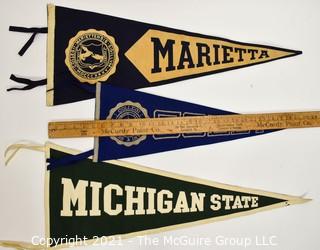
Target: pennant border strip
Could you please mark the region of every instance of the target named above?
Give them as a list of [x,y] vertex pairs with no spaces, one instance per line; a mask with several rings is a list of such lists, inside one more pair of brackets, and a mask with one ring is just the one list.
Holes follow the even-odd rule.
[[47,7],[48,22],[47,47],[47,76],[46,97],[46,102],[47,106],[52,106],[53,104],[54,92],[54,42],[55,36],[54,38],[55,28],[55,6],[52,4],[48,4]]
[[[193,226],[206,224],[252,214],[259,212],[287,206],[295,204],[301,204],[311,200],[300,197],[287,195],[254,189],[230,185],[202,179],[195,177],[186,176],[161,170],[159,170],[119,160],[112,160],[107,162],[127,168],[154,174],[176,179],[187,181],[198,184],[211,186],[219,188],[233,190],[231,191],[241,192],[271,197],[286,200],[286,201],[271,205],[247,211],[216,217],[190,222],[153,229],[149,229],[130,233],[108,236],[103,237],[111,240],[115,238],[127,239],[135,236],[154,234],[172,230],[185,228]],[[49,202],[49,189],[50,171],[46,170],[45,177],[45,236],[46,238],[50,237],[50,225]],[[46,159],[50,159],[50,148],[71,154],[79,154],[81,151],[68,148],[48,142],[45,145]],[[68,244],[64,244],[58,245],[50,248],[62,248],[68,246]],[[93,244],[96,239],[94,239],[85,241],[88,245]]]
[[[95,120],[99,120],[100,118],[100,104],[101,87],[101,83],[97,83],[96,88],[95,106]],[[94,149],[93,160],[94,162],[98,162],[99,148],[99,137],[94,137]]]

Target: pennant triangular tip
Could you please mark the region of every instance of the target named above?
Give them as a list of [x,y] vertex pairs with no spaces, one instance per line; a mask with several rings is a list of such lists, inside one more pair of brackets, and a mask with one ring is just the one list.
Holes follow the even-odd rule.
[[274,48],[270,47],[270,50],[269,48],[268,52],[270,56],[270,57],[265,60],[266,62],[269,61],[290,57],[297,56],[302,54],[304,53],[300,50],[295,50],[280,48]]
[[298,197],[291,197],[291,198],[286,201],[288,202],[286,202],[288,206],[290,205],[301,204],[306,203],[311,201],[313,200],[309,198],[305,198],[302,196]]
[[303,51],[297,50],[290,50],[288,52],[290,57],[291,56],[295,56],[303,54]]

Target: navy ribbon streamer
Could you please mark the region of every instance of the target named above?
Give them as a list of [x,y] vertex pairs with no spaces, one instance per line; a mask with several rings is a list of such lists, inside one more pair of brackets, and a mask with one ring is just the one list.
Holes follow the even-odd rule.
[[47,27],[43,27],[39,28],[35,27],[30,28],[15,26],[9,26],[9,31],[17,32],[32,33],[33,33],[32,35],[26,43],[21,49],[18,53],[21,56],[25,55],[24,54],[34,41],[35,37],[38,33],[48,33],[48,29]]
[[48,164],[49,163],[47,167],[47,170],[54,170],[58,168],[63,167],[66,165],[70,165],[76,162],[86,159],[94,154],[94,150],[92,149],[93,150],[86,151],[82,153],[76,155],[72,155],[66,156],[62,158],[58,159],[47,159]]
[[16,77],[15,75],[11,74],[10,79],[18,83],[24,84],[27,85],[21,88],[15,87],[7,89],[7,91],[18,90],[29,90],[39,86],[46,85],[47,83],[47,79],[37,80],[32,80],[24,78]]

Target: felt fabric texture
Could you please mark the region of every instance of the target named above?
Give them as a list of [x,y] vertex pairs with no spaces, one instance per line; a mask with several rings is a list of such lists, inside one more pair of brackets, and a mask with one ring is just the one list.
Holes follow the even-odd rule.
[[[252,44],[165,27],[92,12],[72,9],[53,5],[48,5],[48,36],[47,105],[54,105],[64,104],[89,99],[95,97],[95,86],[87,81],[97,82],[130,89],[134,89],[157,86],[234,69],[241,68],[301,54],[301,51],[291,50],[264,45]],[[98,78],[105,73],[106,77]]]
[[[221,115],[232,114],[232,112],[213,108],[191,103],[149,94],[139,91],[120,88],[102,84],[97,86],[96,113],[96,119],[100,120],[111,119],[119,119],[169,117],[195,116],[198,115]],[[275,130],[264,131],[250,131],[226,133],[206,133],[184,134],[141,136],[101,137],[95,139],[95,148],[94,161],[100,161],[114,159],[118,159],[168,151],[196,146],[218,143],[233,140],[269,133]]]

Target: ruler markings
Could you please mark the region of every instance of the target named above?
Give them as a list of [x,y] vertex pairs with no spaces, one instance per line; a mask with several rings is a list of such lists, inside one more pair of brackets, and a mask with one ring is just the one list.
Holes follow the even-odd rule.
[[113,120],[74,121],[58,122],[50,122],[48,128],[49,138],[91,137],[98,136],[117,136],[140,135],[174,134],[183,133],[194,133],[209,132],[213,133],[232,132],[237,132],[255,130],[282,129],[295,128],[320,127],[320,111],[312,111],[310,112],[297,112],[277,113],[255,114],[240,114],[209,116],[166,117],[154,118],[129,119]]

